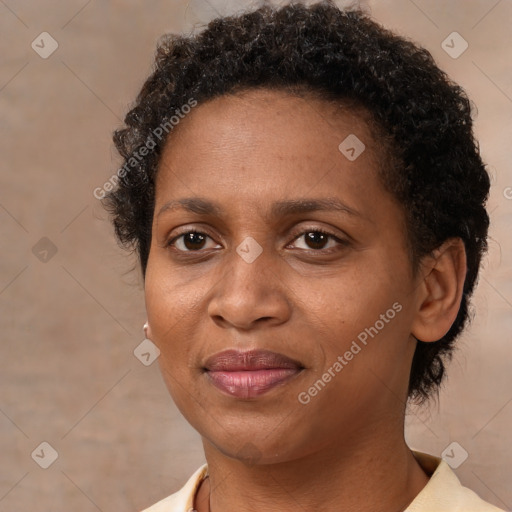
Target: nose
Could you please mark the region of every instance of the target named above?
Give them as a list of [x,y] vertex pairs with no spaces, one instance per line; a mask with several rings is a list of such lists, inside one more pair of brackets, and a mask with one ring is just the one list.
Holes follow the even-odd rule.
[[233,252],[232,256],[226,260],[226,270],[224,276],[217,284],[213,291],[208,308],[209,315],[216,324],[225,328],[231,327],[241,330],[252,330],[259,324],[272,325],[278,325],[287,321],[291,314],[291,302],[287,294],[288,289],[283,276],[279,274],[279,263],[270,250],[263,250],[254,260],[252,255],[248,258],[242,249],[248,249],[240,243],[239,252]]

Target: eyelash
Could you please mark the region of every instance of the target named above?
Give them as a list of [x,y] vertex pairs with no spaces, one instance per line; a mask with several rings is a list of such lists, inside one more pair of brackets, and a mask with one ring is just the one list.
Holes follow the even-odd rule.
[[[324,254],[329,254],[339,249],[339,245],[344,246],[348,246],[348,241],[339,238],[333,234],[321,228],[307,228],[299,233],[293,238],[292,243],[304,235],[310,233],[320,233],[338,242],[338,247],[332,247],[328,249],[300,249],[304,251]],[[194,229],[190,229],[177,235],[166,243],[166,247],[173,247],[173,249],[182,254],[187,253],[199,253],[204,252],[200,249],[195,251],[191,250],[183,251],[174,247],[174,244],[177,240],[185,235],[192,234],[197,234],[204,235],[211,239],[213,239],[208,233]]]

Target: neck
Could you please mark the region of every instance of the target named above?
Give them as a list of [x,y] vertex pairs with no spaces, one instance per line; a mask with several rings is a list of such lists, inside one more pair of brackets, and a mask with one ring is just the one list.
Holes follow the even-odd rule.
[[[402,433],[392,438],[381,430],[372,429],[365,438],[357,432],[357,443],[345,436],[345,442],[327,446],[320,450],[301,458],[279,463],[250,465],[226,456],[207,441],[203,439],[210,477],[205,480],[198,493],[196,501],[197,512],[218,512],[228,510],[236,510],[240,512],[254,512],[262,510],[286,512],[300,510],[308,511],[333,510],[340,512],[366,512],[403,511],[427,483],[428,478],[405,443]],[[389,439],[388,443],[383,444],[383,439]]]

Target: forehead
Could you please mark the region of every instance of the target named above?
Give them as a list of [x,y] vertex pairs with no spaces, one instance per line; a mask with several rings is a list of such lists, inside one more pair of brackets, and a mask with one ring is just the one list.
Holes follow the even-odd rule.
[[[311,191],[328,196],[336,195],[336,191],[363,192],[376,187],[376,170],[383,160],[381,153],[370,129],[368,113],[363,109],[348,108],[343,103],[328,102],[307,94],[300,97],[281,90],[253,89],[235,94],[224,95],[200,104],[178,124],[170,135],[161,156],[157,178],[156,205],[169,200],[169,194],[176,197],[192,197],[210,192],[218,197],[224,194],[227,201],[235,190],[240,200],[253,199],[259,194],[263,196],[299,196]],[[342,150],[347,148],[346,140],[362,142],[364,150],[352,161]]]
[[199,139],[195,142],[201,145],[224,143],[240,142],[244,148],[265,141],[272,137],[272,147],[279,151],[285,145],[290,146],[289,136],[293,134],[301,146],[318,145],[318,138],[326,138],[329,145],[323,144],[322,150],[329,149],[328,153],[337,154],[338,144],[333,145],[341,136],[356,132],[365,140],[367,148],[373,153],[376,148],[375,134],[370,128],[370,114],[366,109],[347,100],[329,101],[322,99],[313,92],[299,89],[292,93],[284,89],[269,89],[261,87],[224,95],[201,102],[174,128],[169,137],[163,153],[180,149],[183,138],[190,142],[190,138]]
[[[235,127],[250,127],[252,120],[257,119],[261,129],[251,132],[256,138],[266,130],[288,123],[290,128],[310,126],[312,129],[302,131],[303,138],[311,137],[320,127],[322,134],[338,132],[349,125],[360,131],[369,131],[369,123],[371,116],[367,109],[351,100],[324,100],[315,93],[297,88],[294,93],[285,89],[269,89],[260,87],[222,95],[199,103],[173,130],[169,137],[169,141],[180,138],[183,132],[190,136],[190,131],[203,134],[215,126],[224,130],[231,127],[233,131],[230,135],[236,135]],[[246,135],[245,131],[239,135]]]

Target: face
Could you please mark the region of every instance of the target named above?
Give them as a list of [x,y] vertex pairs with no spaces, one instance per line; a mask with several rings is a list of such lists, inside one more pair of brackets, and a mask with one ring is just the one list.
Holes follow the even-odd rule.
[[[383,159],[361,114],[312,98],[301,98],[275,91],[255,90],[233,96],[224,96],[197,106],[177,127],[162,154],[157,177],[152,239],[145,280],[145,295],[150,337],[161,351],[159,361],[164,380],[179,409],[211,449],[239,459],[250,458],[260,463],[289,461],[316,451],[348,445],[393,423],[400,427],[414,346],[411,330],[415,288],[406,246],[403,211],[378,181],[377,170]],[[354,143],[354,134],[366,147]]]

